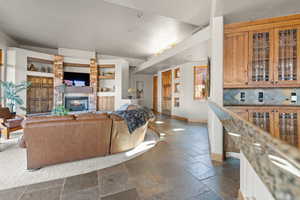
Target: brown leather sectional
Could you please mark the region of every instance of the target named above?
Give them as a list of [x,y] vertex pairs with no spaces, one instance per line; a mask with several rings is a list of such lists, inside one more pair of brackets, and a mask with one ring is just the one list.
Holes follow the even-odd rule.
[[97,114],[87,113],[87,114],[60,116],[43,116],[27,118],[23,123],[24,131],[24,135],[27,151],[27,169],[37,169],[45,166],[95,157],[104,156],[129,150],[135,147],[144,141],[148,123],[134,131],[133,133],[129,133],[125,121],[116,116],[105,114],[107,113]]

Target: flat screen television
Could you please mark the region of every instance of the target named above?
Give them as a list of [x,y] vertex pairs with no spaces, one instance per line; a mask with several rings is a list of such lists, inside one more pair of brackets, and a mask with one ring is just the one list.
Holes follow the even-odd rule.
[[86,73],[67,72],[64,72],[64,83],[68,86],[75,86],[77,87],[90,86],[90,74]]

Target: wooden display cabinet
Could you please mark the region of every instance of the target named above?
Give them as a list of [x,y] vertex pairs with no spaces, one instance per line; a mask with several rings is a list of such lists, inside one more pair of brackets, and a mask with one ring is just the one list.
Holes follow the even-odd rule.
[[256,108],[250,108],[249,111],[249,121],[260,128],[264,130],[272,135],[274,135],[274,109],[269,107],[260,107]]
[[292,15],[290,16],[259,20],[255,21],[225,25],[224,46],[224,88],[275,88],[292,87],[300,87],[300,15]]
[[300,82],[300,26],[288,26],[290,27],[276,28],[275,31],[275,46],[274,73],[275,85],[284,87],[287,86],[299,86]]
[[293,109],[279,108],[274,112],[275,118],[274,124],[276,124],[274,134],[275,132],[275,137],[279,138],[279,139],[284,141],[291,145],[295,146],[299,148],[300,148],[300,113],[299,109]]
[[270,86],[274,83],[273,74],[273,66],[272,68],[273,60],[273,30],[268,30],[251,31],[249,34],[249,55],[248,74],[249,84],[253,86]]

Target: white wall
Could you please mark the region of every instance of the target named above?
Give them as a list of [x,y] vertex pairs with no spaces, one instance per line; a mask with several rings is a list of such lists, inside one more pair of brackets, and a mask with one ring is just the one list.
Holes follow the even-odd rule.
[[[223,107],[223,16],[220,17],[213,17],[211,21],[211,38],[212,36],[211,43],[211,83],[211,95],[209,99],[214,102]],[[208,115],[208,127],[210,143],[210,149],[212,154],[216,154],[220,156],[223,155],[223,127],[221,123],[213,111],[209,108]]]
[[243,153],[241,151],[240,156],[240,191],[245,199],[266,200],[274,200],[273,196],[271,194],[268,189],[257,174]]
[[[172,115],[174,115],[182,117],[186,117],[191,121],[207,121],[208,117],[208,108],[207,101],[205,100],[195,100],[194,97],[194,66],[198,66],[207,65],[207,60],[203,60],[203,61],[191,63],[187,63],[180,66],[181,77],[180,78],[180,107],[174,107],[174,98],[172,98]],[[174,91],[174,72],[173,74],[173,78],[172,91]]]
[[[188,118],[189,121],[207,121],[208,117],[208,106],[206,100],[194,100],[194,66],[207,65],[207,61],[205,58],[203,61],[186,63],[179,66],[166,69],[158,72],[158,111],[161,112],[162,80],[162,72],[170,70],[173,70],[172,77],[172,109],[171,114],[176,116]],[[180,92],[178,95],[174,93],[174,86],[175,82],[174,77],[174,69],[180,67]],[[180,99],[180,107],[174,107],[174,97],[178,96]]]
[[144,83],[144,98],[139,101],[141,105],[149,108],[152,109],[152,104],[153,82],[153,77],[152,75],[148,75],[136,74],[131,76],[131,87],[136,89],[137,88],[136,83],[138,81],[143,81]]

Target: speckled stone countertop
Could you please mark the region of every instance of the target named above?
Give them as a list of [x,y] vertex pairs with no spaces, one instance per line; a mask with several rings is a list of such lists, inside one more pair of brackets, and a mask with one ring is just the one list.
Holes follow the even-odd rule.
[[282,200],[300,200],[300,151],[296,148],[285,143],[273,137],[266,132],[258,128],[254,125],[244,120],[234,113],[210,101],[209,106],[216,114],[221,121],[225,129],[229,132],[240,136],[240,148],[256,172],[271,192],[275,199]]

